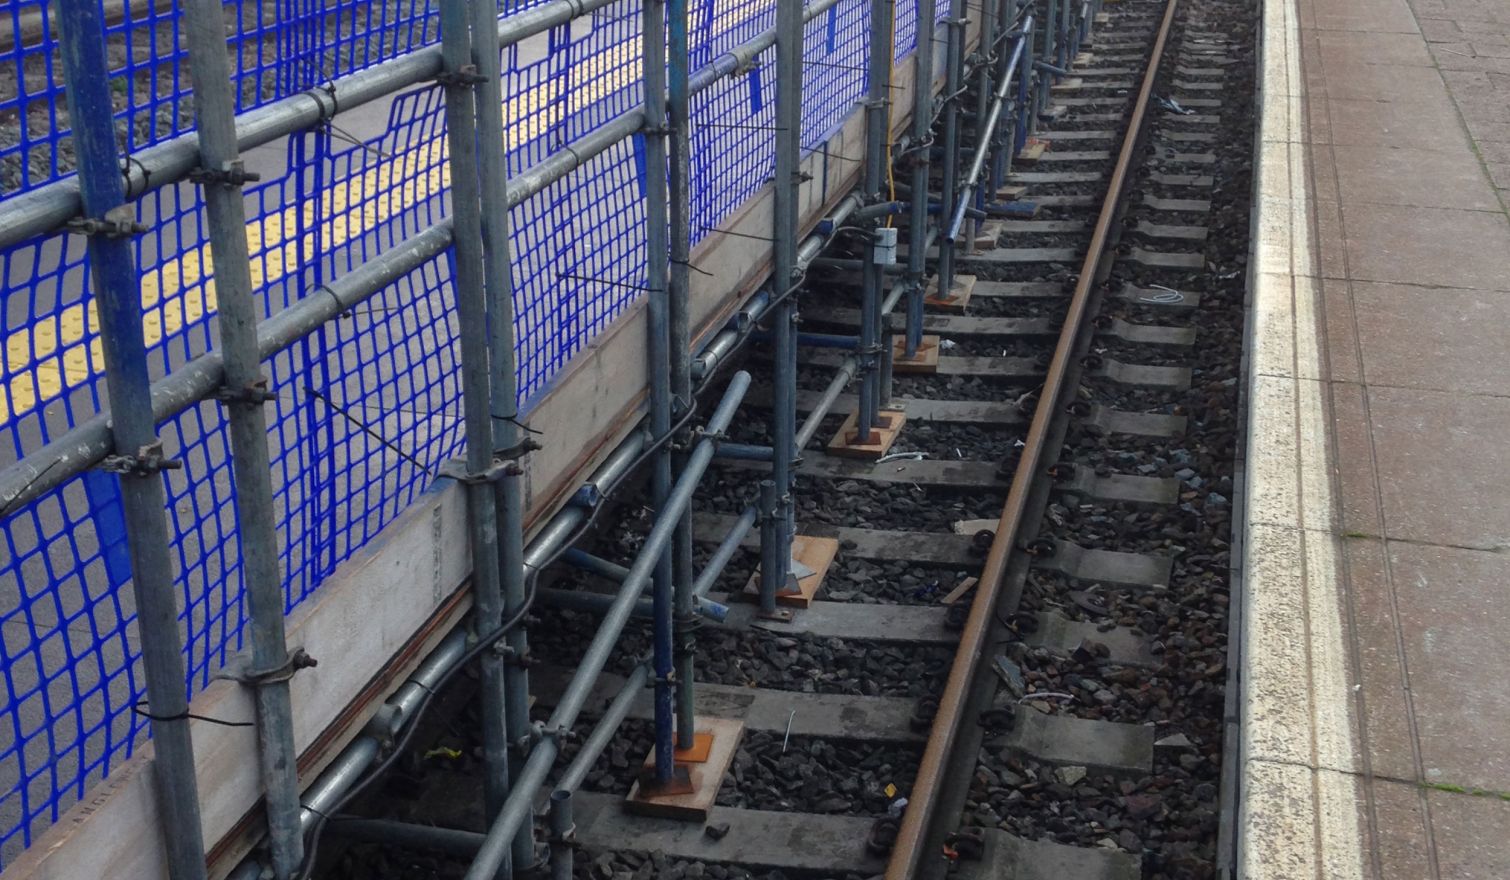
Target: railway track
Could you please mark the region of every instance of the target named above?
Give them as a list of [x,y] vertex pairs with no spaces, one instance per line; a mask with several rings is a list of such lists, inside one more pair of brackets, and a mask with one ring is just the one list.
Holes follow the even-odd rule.
[[[820,595],[788,622],[763,619],[740,596],[758,561],[752,534],[709,595],[728,615],[696,630],[699,714],[743,719],[744,734],[708,825],[628,816],[618,809],[652,743],[649,694],[619,700],[650,649],[649,627],[631,624],[588,705],[588,716],[621,711],[626,720],[575,796],[574,877],[795,877],[1206,877],[1217,871],[1233,443],[1241,328],[1246,185],[1247,6],[1221,0],[1127,0],[1108,7],[1094,40],[1053,93],[1058,114],[1036,134],[1051,148],[1012,174],[1017,211],[988,223],[958,268],[976,279],[964,309],[930,311],[925,330],[940,337],[936,371],[894,374],[890,392],[908,420],[890,455],[876,462],[833,455],[827,445],[856,400],[842,395],[803,452],[796,491],[798,533],[839,542]],[[343,843],[322,864],[323,877],[460,877],[481,829],[475,708],[465,685],[446,692],[388,783],[331,826]],[[535,712],[546,711],[597,621],[591,610],[547,608],[533,626]],[[700,565],[755,498],[764,463],[721,460],[699,491],[694,519]],[[647,514],[630,501],[594,537],[594,555],[558,572],[552,590],[588,592],[610,586],[614,568],[593,560],[631,558],[646,530]],[[802,302],[803,331],[852,334],[860,321],[857,279],[840,258],[810,272]],[[768,443],[768,353],[755,344],[741,362],[756,381],[728,435],[734,443]],[[799,418],[818,404],[841,354],[818,345],[800,349]],[[463,830],[449,841],[403,839],[387,818]],[[581,744],[567,741],[561,767]]]

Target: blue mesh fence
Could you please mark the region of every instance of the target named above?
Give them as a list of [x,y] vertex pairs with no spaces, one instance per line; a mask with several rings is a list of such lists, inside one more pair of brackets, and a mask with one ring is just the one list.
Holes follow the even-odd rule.
[[[450,253],[439,256],[266,364],[275,398],[268,409],[276,520],[288,610],[296,607],[432,483],[440,464],[462,452],[459,361]],[[0,865],[7,862],[145,741],[148,725],[132,708],[144,697],[122,513],[115,477],[91,471],[17,509],[0,511]],[[253,278],[265,318],[443,218],[449,181],[441,91],[427,86],[393,98],[380,134],[355,144],[318,130],[289,137],[278,162],[245,191]],[[644,143],[631,137],[524,201],[511,214],[519,395],[525,408],[536,402],[574,357],[640,296],[645,278]],[[106,387],[83,238],[57,233],[0,250],[0,437],[0,466],[19,459],[103,409]],[[243,642],[241,559],[225,423],[218,403],[200,403],[159,426],[165,446],[184,466],[164,476],[190,695],[200,692]],[[624,0],[503,53],[503,111],[509,173],[519,173],[641,101],[640,0]],[[225,5],[239,111],[436,42],[436,0],[232,0]],[[135,245],[151,374],[157,379],[216,346],[215,297],[204,208],[194,186],[157,189],[136,203],[137,217],[151,229]],[[73,168],[56,46],[41,0],[11,0],[0,22],[15,35],[0,50],[0,200],[67,175]],[[746,70],[694,95],[692,113],[693,236],[700,241],[771,180],[774,54],[768,49]],[[177,4],[105,0],[121,142],[131,150],[192,130],[192,107]],[[845,0],[805,28],[803,145],[815,149],[854,112],[865,93],[869,8],[865,0]],[[694,69],[774,26],[775,0],[692,0],[690,33]],[[906,3],[898,5],[897,58],[908,52],[908,29]],[[508,4],[515,13],[541,0]]]

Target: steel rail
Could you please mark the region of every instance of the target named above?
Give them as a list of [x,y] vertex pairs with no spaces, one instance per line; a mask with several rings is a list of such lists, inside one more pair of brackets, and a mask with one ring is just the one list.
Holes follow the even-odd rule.
[[885,880],[905,880],[914,876],[927,855],[925,849],[945,779],[944,771],[961,727],[973,673],[980,659],[1009,560],[1024,522],[1024,515],[1034,480],[1042,468],[1045,443],[1062,402],[1076,344],[1088,322],[1088,311],[1106,248],[1129,175],[1162,57],[1179,0],[1167,0],[1165,11],[1127,127],[1127,135],[1121,147],[1044,384],[979,581],[940,702],[888,865]]

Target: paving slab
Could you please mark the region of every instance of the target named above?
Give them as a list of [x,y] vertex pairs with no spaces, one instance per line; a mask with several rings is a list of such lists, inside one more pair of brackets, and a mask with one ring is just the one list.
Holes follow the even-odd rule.
[[1510,356],[1502,339],[1510,308],[1510,8],[1500,0],[1269,0],[1264,12],[1251,307],[1241,611],[1242,730],[1236,874],[1250,880],[1510,877],[1510,687],[1498,661],[1510,651],[1510,507],[1503,474],[1510,472]]

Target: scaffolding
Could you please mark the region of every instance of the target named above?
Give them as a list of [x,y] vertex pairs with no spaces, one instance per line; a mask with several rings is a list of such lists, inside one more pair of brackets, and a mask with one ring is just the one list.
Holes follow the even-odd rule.
[[[70,862],[59,821],[104,782],[120,785],[149,738],[155,796],[144,819],[161,842],[121,870],[187,878],[309,875],[327,821],[401,755],[436,690],[469,663],[478,666],[487,834],[464,840],[477,879],[550,861],[569,877],[571,797],[643,688],[654,688],[656,761],[639,782],[644,797],[686,790],[677,752],[694,746],[695,626],[726,611],[707,594],[744,538],[760,532],[759,613],[775,617],[800,575],[792,485],[795,461],[851,381],[861,383],[854,441],[866,445],[886,422],[893,365],[921,356],[927,253],[937,250],[939,292],[951,290],[956,248],[968,245],[1050,98],[1049,86],[1088,35],[1095,4],[1047,0],[1044,29],[1019,0],[918,0],[436,0],[420,5],[294,0],[192,0],[137,9],[109,0],[16,0],[3,49],[17,88],[0,100],[20,134],[0,147],[6,457],[0,460],[0,613],[7,682],[0,845],[7,878],[112,857],[108,847]],[[383,671],[336,669],[316,644],[295,645],[291,620],[308,636],[324,587],[418,517],[464,525],[466,560],[434,559],[435,599],[395,634]],[[795,396],[802,281],[838,235],[861,236],[861,324],[832,380],[799,426]],[[595,610],[602,622],[547,721],[531,724],[527,614],[536,602]],[[589,733],[548,799],[551,847],[537,847],[536,799],[627,621],[651,618],[654,649]],[[692,554],[691,497],[716,456],[770,462],[770,476],[700,571]],[[632,566],[614,566],[574,548],[618,486],[644,466],[656,517]],[[751,382],[748,373],[714,381],[736,350],[759,331],[773,348],[771,445],[731,444],[723,435]],[[550,400],[586,383],[575,368],[631,326],[637,335],[611,355],[636,360],[633,382],[603,383],[613,409],[592,423],[551,414]],[[543,588],[538,575],[557,561],[606,573],[619,584],[611,597]],[[205,766],[253,778],[239,795],[206,801]],[[208,759],[194,753],[205,724],[247,732]],[[696,256],[743,238],[744,262],[724,272]],[[908,262],[895,266],[898,215],[910,216]],[[199,712],[211,695],[251,717]],[[701,419],[699,397],[717,389],[721,398]],[[572,431],[537,440],[547,419]],[[413,827],[383,834],[447,836]]]

